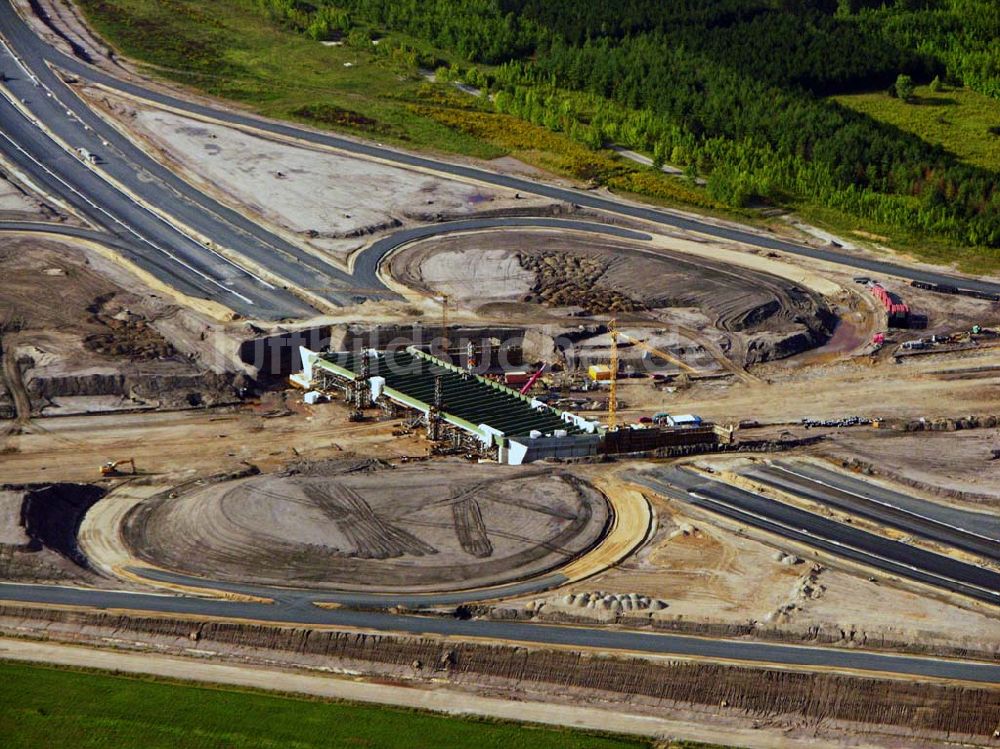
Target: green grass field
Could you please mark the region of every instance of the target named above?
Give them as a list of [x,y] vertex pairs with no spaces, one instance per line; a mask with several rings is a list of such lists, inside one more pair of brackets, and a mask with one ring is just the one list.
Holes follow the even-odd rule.
[[839,96],[835,100],[852,109],[916,135],[928,142],[938,144],[968,163],[994,170],[1000,170],[1000,101],[968,89],[954,89],[946,86],[940,92],[932,92],[928,86],[918,86],[913,103],[908,103],[884,93],[875,93]]
[[320,701],[219,687],[210,687],[4,662],[0,662],[0,745],[7,749],[42,749],[46,747],[130,749],[309,749],[315,747],[459,748],[528,747],[535,749],[625,749],[651,746],[648,742],[619,737],[501,722],[449,717],[377,706]]
[[[150,72],[215,96],[239,102],[266,116],[287,119],[409,148],[489,159],[507,155],[559,175],[609,185],[614,189],[652,196],[665,205],[695,206],[722,216],[749,218],[745,212],[733,211],[709,199],[702,188],[694,188],[678,178],[653,172],[604,150],[592,151],[568,136],[494,111],[490,103],[459,92],[448,83],[429,83],[412,61],[349,46],[327,46],[269,20],[250,0],[78,0],[92,26],[125,56],[145,64]],[[441,53],[409,37],[390,35],[379,42],[386,49],[398,42],[440,59]]]
[[[241,102],[265,115],[308,122],[388,142],[488,158],[503,155],[503,151],[469,135],[447,127],[414,111],[422,99],[422,79],[416,68],[376,56],[374,51],[342,46],[327,46],[271,22],[248,0],[83,0],[78,4],[99,33],[124,54],[150,66],[151,72],[219,97]],[[336,109],[348,114],[332,118],[323,116]],[[319,109],[316,117],[305,114],[310,108]]]

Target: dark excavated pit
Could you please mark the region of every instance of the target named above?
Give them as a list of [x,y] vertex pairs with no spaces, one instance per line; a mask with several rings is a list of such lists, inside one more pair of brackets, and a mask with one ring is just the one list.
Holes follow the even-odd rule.
[[0,578],[10,580],[33,581],[91,581],[94,577],[94,572],[77,544],[78,530],[86,512],[105,495],[105,490],[97,486],[65,483],[0,486]]
[[183,493],[160,495],[132,509],[123,525],[123,538],[137,558],[170,571],[221,581],[317,588],[375,591],[435,591],[468,589],[525,579],[553,570],[594,546],[604,535],[610,515],[606,500],[597,490],[571,472],[551,468],[531,469],[451,463],[390,467],[365,465],[363,471],[347,463],[322,472],[267,475],[197,487]]

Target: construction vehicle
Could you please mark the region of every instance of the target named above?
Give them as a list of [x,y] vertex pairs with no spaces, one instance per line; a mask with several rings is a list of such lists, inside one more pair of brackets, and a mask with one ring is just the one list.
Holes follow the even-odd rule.
[[546,369],[547,363],[543,363],[539,369],[532,375],[519,392],[520,395],[527,395]]
[[[135,475],[137,471],[134,458],[130,458],[125,460],[109,461],[100,466],[100,475],[106,477],[128,475]],[[120,468],[128,464],[132,470],[127,474]]]
[[654,347],[646,342],[629,335],[618,331],[616,335],[630,342],[645,351],[676,366],[682,370],[690,374],[699,374],[698,370],[684,362],[676,356]]

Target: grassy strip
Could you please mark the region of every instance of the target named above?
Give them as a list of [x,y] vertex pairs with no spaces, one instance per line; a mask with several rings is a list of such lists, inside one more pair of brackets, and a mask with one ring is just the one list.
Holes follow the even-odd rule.
[[1000,172],[1000,101],[968,89],[945,87],[936,92],[925,86],[918,86],[911,104],[882,92],[839,96],[835,100],[852,109],[917,136],[927,142],[939,145],[967,163]]
[[[257,10],[250,0],[78,0],[91,25],[125,55],[147,65],[150,72],[215,96],[240,102],[265,115],[349,133],[418,150],[428,150],[486,159],[508,156],[559,175],[618,190],[655,197],[668,204],[704,208],[736,218],[746,218],[746,212],[735,211],[707,197],[704,190],[679,179],[625,160],[607,150],[592,150],[564,134],[495,111],[489,101],[470,96],[445,83],[428,83],[413,65],[348,45],[328,46],[276,25]],[[389,46],[394,40],[418,47],[422,42],[395,34],[380,41]]]
[[196,686],[186,683],[4,662],[0,663],[0,734],[7,749],[35,749],[46,746],[196,749],[204,747],[263,748],[278,747],[300,749],[337,746],[384,747],[472,747],[480,749],[491,747],[528,746],[535,748],[619,749],[650,746],[649,742],[611,735],[469,718],[454,718],[395,708],[285,696],[221,686]]
[[962,272],[974,275],[988,275],[1000,272],[1000,249],[994,248],[954,245],[943,239],[930,237],[917,233],[907,233],[896,227],[869,224],[861,231],[856,218],[826,206],[811,204],[796,205],[795,212],[800,218],[814,226],[826,230],[847,240],[865,246],[879,245],[891,248],[894,252],[908,254],[923,262],[947,266],[953,265]]
[[[241,103],[264,115],[348,133],[412,149],[490,159],[508,155],[536,167],[656,205],[697,210],[713,216],[758,224],[765,223],[756,211],[734,209],[715,200],[689,180],[637,165],[607,150],[593,150],[567,135],[494,110],[488,101],[465,94],[446,83],[429,83],[411,63],[352,46],[328,46],[282,27],[263,16],[252,0],[78,0],[90,23],[126,56],[146,64],[151,72],[218,97]],[[971,162],[1000,169],[1000,137],[989,134],[986,126],[1000,124],[1000,103],[966,90],[933,95],[957,100],[956,105],[934,102],[925,88],[918,88],[918,104],[910,105],[880,94],[837,97],[844,104],[884,119],[952,149]],[[979,248],[963,248],[891,227],[865,226],[867,230],[887,236],[887,244],[930,262],[953,263],[968,272],[987,273],[1000,269],[1000,253]],[[824,206],[797,205],[804,219],[848,236],[859,227],[857,219]],[[922,129],[920,116],[937,122],[942,108],[952,124],[947,138]],[[423,42],[392,34],[381,41],[427,48]],[[595,99],[594,106],[615,106]]]

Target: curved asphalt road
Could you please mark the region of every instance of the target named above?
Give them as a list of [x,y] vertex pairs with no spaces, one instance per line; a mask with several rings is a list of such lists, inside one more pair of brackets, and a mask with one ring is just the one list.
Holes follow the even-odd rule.
[[127,567],[128,572],[152,581],[270,599],[280,604],[299,608],[317,602],[342,604],[354,608],[386,608],[401,606],[413,609],[451,606],[514,597],[547,590],[566,583],[569,579],[559,572],[489,588],[449,592],[421,593],[372,593],[333,590],[326,592],[316,589],[270,586],[212,580],[153,568],[141,567]]
[[[35,77],[73,114],[73,119],[52,111],[43,121],[74,147],[78,147],[83,124],[108,142],[123,163],[112,157],[102,169],[115,170],[115,178],[156,206],[169,205],[171,214],[224,247],[232,248],[290,281],[311,288],[323,287],[322,277],[347,285],[370,283],[374,279],[366,273],[360,283],[266,231],[239,214],[211,200],[155,162],[82,105],[68,87],[46,66],[49,62],[94,82],[180,110],[238,126],[249,127],[334,148],[412,168],[424,169],[635,218],[771,250],[782,251],[880,273],[933,283],[956,283],[955,277],[857,257],[848,253],[807,247],[739,228],[718,226],[685,216],[609,198],[406,153],[182,100],[114,77],[54,49],[35,36],[5,0],[0,0],[0,33]],[[1000,294],[1000,284],[972,279],[959,279],[961,287]],[[8,83],[15,90],[35,89],[32,80]],[[339,296],[331,292],[333,302],[343,303],[349,292]],[[378,261],[362,260],[362,268]],[[43,95],[36,90],[31,96],[36,99]],[[100,145],[91,150],[102,154]],[[144,173],[146,181],[136,178]],[[39,104],[29,100],[31,108]]]
[[[0,47],[0,69],[14,79],[5,84],[14,99],[0,98],[1,150],[40,185],[71,204],[115,237],[104,242],[132,254],[160,273],[170,267],[171,279],[180,274],[188,285],[252,316],[277,317],[309,311],[302,302],[258,276],[252,269],[201,243],[204,237],[297,285],[316,289],[334,284],[375,284],[375,270],[384,255],[404,242],[442,232],[513,225],[502,219],[429,227],[383,241],[362,255],[353,278],[205,196],[152,159],[87,109],[46,63],[52,63],[92,81],[184,111],[235,125],[255,128],[410,167],[434,171],[768,249],[783,251],[878,272],[937,283],[954,283],[951,277],[855,258],[847,254],[809,248],[740,229],[724,227],[587,193],[443,162],[192,103],[115,78],[47,46],[23,23],[7,0],[0,5],[0,33],[21,60],[16,62]],[[283,596],[272,605],[58,587],[2,584],[0,598],[15,601],[229,617],[309,624],[330,624],[400,632],[463,636],[815,667],[834,667],[1000,683],[999,665],[818,648],[512,622],[472,621],[392,615],[379,612],[317,609],[308,599]],[[105,159],[98,172],[53,141],[51,133],[74,149],[83,147]],[[594,230],[595,224],[535,219],[521,224]],[[998,293],[1000,284],[962,280],[963,287]],[[329,294],[334,304],[352,295],[349,289]],[[67,226],[60,233],[95,239]],[[156,215],[142,204],[157,206],[164,216]]]
[[407,634],[479,638],[533,644],[610,650],[816,668],[854,669],[898,675],[965,680],[993,684],[1000,683],[1000,664],[894,655],[843,649],[794,646],[739,640],[711,639],[679,635],[490,620],[464,620],[440,617],[423,617],[344,609],[325,610],[300,602],[293,604],[263,604],[37,585],[0,584],[0,600],[189,615],[234,618],[276,623],[341,626]]

